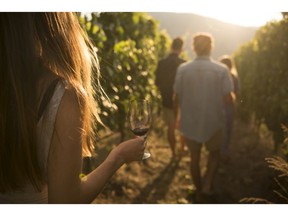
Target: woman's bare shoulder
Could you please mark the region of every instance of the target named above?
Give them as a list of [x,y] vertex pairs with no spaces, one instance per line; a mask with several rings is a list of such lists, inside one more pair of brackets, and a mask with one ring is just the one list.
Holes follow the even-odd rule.
[[58,122],[60,121],[64,123],[67,122],[68,124],[74,119],[76,120],[80,118],[81,117],[81,113],[79,99],[79,94],[76,89],[75,87],[74,87],[70,84],[66,82],[65,85],[65,90],[60,103],[58,110],[57,116],[57,120]]

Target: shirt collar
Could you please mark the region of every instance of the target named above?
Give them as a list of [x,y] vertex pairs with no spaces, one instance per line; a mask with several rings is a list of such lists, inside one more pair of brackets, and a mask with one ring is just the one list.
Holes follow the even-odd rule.
[[197,60],[210,60],[213,59],[209,56],[198,56],[194,59]]

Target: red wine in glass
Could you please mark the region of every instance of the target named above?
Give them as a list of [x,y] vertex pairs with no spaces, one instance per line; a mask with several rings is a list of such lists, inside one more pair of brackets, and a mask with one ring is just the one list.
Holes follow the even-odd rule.
[[[130,102],[129,107],[129,116],[128,114],[130,128],[134,135],[146,138],[151,124],[151,111],[150,102],[147,100],[134,100]],[[147,159],[152,155],[148,152],[144,152],[143,159]]]
[[146,135],[149,130],[149,128],[147,127],[145,128],[138,128],[132,129],[132,131],[134,134],[134,135],[138,136],[142,136]]

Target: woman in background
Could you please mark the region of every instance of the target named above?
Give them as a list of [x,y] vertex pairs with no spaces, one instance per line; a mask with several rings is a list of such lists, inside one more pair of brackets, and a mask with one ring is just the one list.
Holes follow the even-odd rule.
[[102,91],[99,82],[99,71],[97,58],[92,45],[81,28],[76,15],[72,13],[0,13],[0,106],[0,203],[91,203],[99,193],[111,176],[124,164],[132,161],[141,160],[144,150],[144,141],[138,137],[121,143],[112,150],[104,162],[88,175],[81,179],[82,156],[89,155],[93,150],[94,133],[96,122],[100,123],[97,113],[97,105],[94,98],[100,95]]
[[225,55],[220,58],[220,62],[224,64],[228,67],[232,81],[233,85],[234,101],[234,103],[224,105],[225,119],[225,132],[224,141],[221,150],[221,154],[223,159],[225,160],[229,159],[229,148],[231,140],[231,136],[233,128],[233,125],[235,113],[235,100],[238,98],[239,94],[239,81],[237,71],[235,66],[232,60],[228,55]]

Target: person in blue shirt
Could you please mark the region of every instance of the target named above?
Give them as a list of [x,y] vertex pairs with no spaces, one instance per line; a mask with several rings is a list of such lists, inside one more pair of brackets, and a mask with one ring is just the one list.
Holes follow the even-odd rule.
[[[223,128],[224,124],[223,103],[233,103],[232,84],[227,67],[211,58],[211,53],[213,46],[213,37],[207,33],[199,33],[193,36],[193,47],[196,54],[196,58],[179,66],[177,72],[174,86],[175,96],[175,112],[179,117],[180,130],[185,138],[186,144],[190,150],[191,160],[191,164],[190,169],[193,182],[196,189],[195,194],[195,202],[202,202],[203,194],[211,194],[214,178],[217,170],[220,157],[220,151],[223,140]],[[205,176],[202,179],[200,166],[201,150],[204,143],[208,154],[208,159]]]

